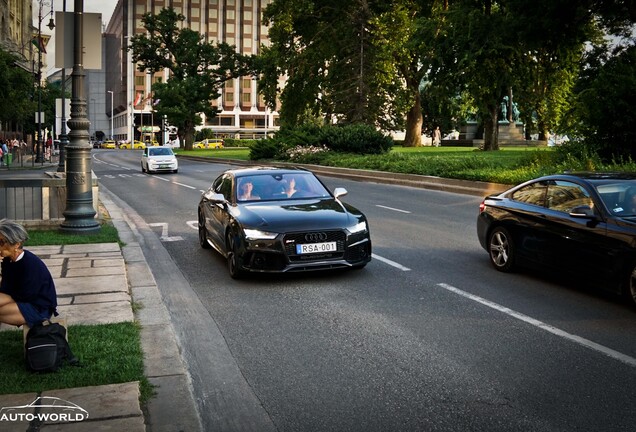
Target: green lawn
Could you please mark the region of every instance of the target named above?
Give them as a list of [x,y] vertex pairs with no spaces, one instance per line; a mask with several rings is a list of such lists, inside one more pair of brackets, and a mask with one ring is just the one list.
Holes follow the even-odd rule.
[[81,367],[66,365],[54,373],[37,374],[26,370],[22,330],[0,332],[0,361],[3,378],[0,382],[0,394],[15,394],[46,391],[56,389],[92,386],[138,381],[141,383],[142,400],[147,400],[152,395],[152,388],[144,375],[143,364],[143,356],[140,340],[140,330],[137,323],[124,323],[97,325],[80,325],[68,326],[68,340],[74,354],[80,361]]
[[[505,184],[515,184],[544,175],[569,171],[636,171],[636,163],[621,161],[609,164],[602,164],[595,155],[590,156],[574,147],[504,147],[497,151],[484,151],[471,147],[421,147],[411,148],[396,146],[388,153],[379,155],[364,155],[327,152],[290,161],[302,164],[307,163],[338,167],[376,170],[390,172],[426,175],[467,180],[491,182]],[[226,148],[219,150],[195,150],[191,151],[177,150],[178,154],[195,156],[249,160],[249,148]]]

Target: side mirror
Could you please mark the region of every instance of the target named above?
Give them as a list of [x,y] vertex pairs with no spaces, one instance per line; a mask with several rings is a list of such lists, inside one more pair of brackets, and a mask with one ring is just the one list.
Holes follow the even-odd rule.
[[210,190],[206,191],[203,195],[206,200],[217,203],[225,202],[226,200],[223,194],[215,193],[214,191]]
[[596,216],[594,211],[591,206],[585,205],[581,205],[583,206],[578,206],[572,209],[569,214],[571,217],[580,218],[585,218],[592,219],[596,218]]
[[337,187],[336,189],[335,187],[334,194],[335,198],[338,198],[347,194],[348,193],[346,189],[341,187]]

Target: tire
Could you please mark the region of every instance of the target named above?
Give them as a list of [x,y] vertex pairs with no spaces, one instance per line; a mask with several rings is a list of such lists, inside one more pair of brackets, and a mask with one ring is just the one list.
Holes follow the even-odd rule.
[[229,233],[226,239],[227,251],[227,261],[228,269],[230,276],[234,279],[239,279],[243,277],[244,273],[240,268],[238,261],[237,255],[237,246],[231,233]]
[[633,262],[629,268],[631,271],[628,272],[627,277],[625,284],[626,289],[623,292],[626,299],[631,305],[636,307],[636,262]]
[[211,245],[208,243],[207,238],[203,216],[199,213],[198,222],[198,238],[200,246],[204,249],[210,249]]
[[488,245],[488,249],[491,263],[496,270],[503,272],[512,272],[516,266],[516,249],[510,232],[505,227],[495,227],[489,236]]
[[141,165],[141,169],[142,173],[145,173],[146,171],[142,163]]

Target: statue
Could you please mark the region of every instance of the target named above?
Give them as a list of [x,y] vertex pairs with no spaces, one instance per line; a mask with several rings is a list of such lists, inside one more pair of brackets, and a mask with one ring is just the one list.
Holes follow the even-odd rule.
[[504,121],[508,121],[507,115],[508,111],[508,97],[506,96],[504,96],[503,100],[500,105],[500,107],[502,115],[502,120]]

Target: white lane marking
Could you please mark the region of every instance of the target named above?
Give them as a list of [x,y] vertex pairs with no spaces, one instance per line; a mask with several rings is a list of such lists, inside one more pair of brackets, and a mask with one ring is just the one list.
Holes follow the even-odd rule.
[[196,189],[195,187],[188,185],[177,182],[171,182],[174,184],[188,188],[192,189]]
[[166,241],[166,242],[183,240],[184,239],[180,236],[172,236],[172,237],[168,235],[168,223],[153,223],[151,224],[147,224],[152,227],[156,227],[157,226],[162,227],[162,234],[160,238],[161,241]]
[[395,211],[409,214],[412,212],[404,210],[403,210],[386,206],[380,205],[376,205],[376,207],[378,207]]
[[636,358],[634,358],[579,336],[568,333],[555,327],[508,308],[475,295],[466,292],[445,283],[439,283],[438,286],[491,308],[497,310],[510,316],[539,328],[543,330],[576,343],[636,368]]
[[403,271],[410,271],[411,269],[404,266],[398,263],[378,255],[374,253],[372,253],[372,258],[376,259],[390,265]]
[[198,230],[198,221],[196,220],[192,221],[186,221],[186,225],[195,230]]
[[171,181],[167,179],[159,176],[154,175],[150,175],[150,177],[158,179],[166,182],[170,182]]

